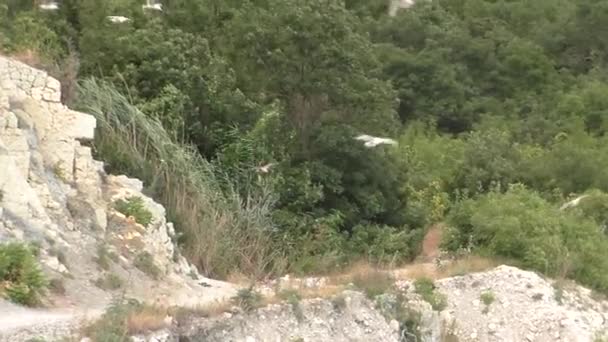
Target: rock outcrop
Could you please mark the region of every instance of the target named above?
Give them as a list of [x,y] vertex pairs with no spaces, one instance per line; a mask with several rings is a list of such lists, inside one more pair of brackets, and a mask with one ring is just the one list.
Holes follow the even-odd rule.
[[374,303],[370,301],[361,293],[352,291],[346,291],[339,295],[340,301],[325,299],[314,299],[288,304],[273,304],[250,313],[232,314],[225,314],[216,318],[196,321],[178,332],[182,339],[187,338],[192,341],[206,341],[210,342],[239,341],[255,342],[270,341],[311,341],[362,342],[372,341],[395,342],[399,341],[398,327],[391,325],[375,308]]
[[[435,342],[455,341],[506,342],[518,341],[527,342],[591,342],[604,341],[608,336],[608,301],[586,289],[573,283],[556,283],[535,273],[507,266],[500,266],[491,270],[435,280],[435,291],[446,296],[446,306],[437,311],[416,292],[414,282],[410,280],[398,280],[390,293],[382,294],[371,300],[355,290],[346,290],[329,297],[275,304],[248,312],[232,308],[211,318],[191,318],[172,328],[145,337],[137,336],[137,342],[152,341],[172,342],[183,341],[245,341],[250,342],[281,341],[402,341]],[[299,291],[306,291],[316,284],[322,289],[327,283],[327,279],[319,278],[315,281],[308,277],[308,281],[295,281],[291,279],[277,283],[275,291],[282,291],[295,285]],[[394,317],[394,307],[401,305],[409,314],[410,326],[400,317]]]
[[533,272],[525,271],[509,266],[499,266],[493,270],[436,280],[436,291],[445,295],[447,299],[447,308],[437,313],[414,292],[415,286],[411,281],[399,281],[396,286],[404,292],[410,303],[423,314],[422,335],[424,341],[440,341],[439,336],[452,335],[460,342],[471,341],[497,342],[502,341],[547,341],[590,342],[608,332],[608,300],[583,287],[570,283],[557,282],[545,279]]
[[[164,207],[142,193],[144,186],[141,181],[123,176],[108,175],[104,170],[103,163],[94,159],[88,143],[94,138],[96,121],[93,116],[69,109],[61,103],[60,83],[46,73],[10,59],[0,56],[0,243],[14,240],[34,243],[40,247],[40,257],[47,277],[65,283],[66,294],[52,297],[48,306],[73,310],[101,311],[118,291],[130,297],[150,302],[159,302],[165,305],[196,306],[207,301],[232,295],[235,289],[227,284],[202,278],[198,273],[177,251],[173,241],[175,233],[172,224],[166,221]],[[115,205],[116,201],[140,197],[144,207],[151,215],[151,222],[144,226],[117,211]],[[99,286],[100,280],[110,275],[121,279],[123,284],[119,290],[109,290]],[[146,257],[147,267],[135,267],[142,255]],[[9,333],[2,330],[3,317],[0,317],[0,340]],[[110,257],[100,265],[101,254]]]

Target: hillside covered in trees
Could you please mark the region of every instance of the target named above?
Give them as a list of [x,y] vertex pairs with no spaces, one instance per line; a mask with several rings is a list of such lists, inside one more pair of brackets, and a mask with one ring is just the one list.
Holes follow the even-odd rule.
[[[551,275],[573,278],[597,290],[608,293],[608,24],[608,2],[600,0],[423,0],[389,18],[387,0],[166,0],[162,11],[142,10],[142,0],[61,0],[58,10],[42,10],[30,0],[5,0],[0,6],[0,41],[2,52],[46,69],[63,82],[64,102],[97,116],[100,121],[94,149],[112,172],[125,173],[146,180],[147,191],[166,206],[181,235],[179,242],[185,254],[207,275],[225,277],[236,272],[256,277],[287,272],[320,273],[363,259],[383,265],[404,263],[416,258],[424,232],[433,224],[446,222],[444,247],[455,254],[465,250],[498,258]],[[399,144],[368,147],[355,138],[362,134],[391,138]],[[581,194],[589,194],[578,206],[560,210],[563,203]],[[128,20],[114,23],[108,16],[125,16]]]

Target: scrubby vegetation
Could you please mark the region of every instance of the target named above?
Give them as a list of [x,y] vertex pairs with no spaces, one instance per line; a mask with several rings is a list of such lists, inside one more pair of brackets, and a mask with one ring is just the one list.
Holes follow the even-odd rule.
[[159,279],[162,272],[159,267],[155,264],[153,256],[148,252],[140,252],[135,258],[133,264],[134,266],[154,279]]
[[608,252],[606,238],[592,218],[576,212],[559,211],[538,193],[521,185],[513,185],[505,192],[495,190],[476,198],[462,201],[452,211],[450,219],[454,228],[450,233],[447,247],[453,250],[468,243],[481,252],[517,260],[524,266],[541,271],[555,277],[566,276],[577,280],[586,285],[604,291],[608,291],[608,275],[602,271],[608,269]]
[[167,310],[148,306],[140,303],[135,300],[123,298],[115,298],[112,303],[100,319],[83,329],[83,333],[95,342],[127,342],[132,340],[130,335],[146,333],[164,328],[169,324],[165,320],[167,314]]
[[106,290],[116,290],[122,288],[124,284],[124,280],[117,275],[113,273],[109,273],[99,278],[95,281],[95,285],[100,288]]
[[384,293],[388,293],[394,286],[395,280],[391,275],[385,272],[367,269],[355,273],[352,278],[352,284],[358,289],[364,292],[369,299],[374,299],[375,297]]
[[118,261],[118,256],[114,253],[108,250],[107,246],[103,244],[97,245],[97,254],[94,260],[99,267],[103,270],[109,270],[113,260],[114,262]]
[[[162,12],[143,12],[140,0],[62,0],[58,12],[36,10],[31,1],[19,0],[0,6],[0,44],[5,52],[47,68],[67,85],[65,101],[97,116],[100,130],[94,143],[96,155],[109,163],[109,169],[144,179],[148,192],[165,205],[178,231],[181,250],[207,275],[226,277],[234,272],[257,278],[287,271],[299,273],[324,272],[363,259],[379,264],[397,265],[416,257],[424,231],[433,223],[446,221],[449,228],[444,244],[448,250],[502,258],[552,276],[572,278],[603,293],[608,291],[607,237],[608,203],[608,52],[605,29],[608,18],[605,2],[593,0],[444,0],[422,1],[392,17],[386,15],[387,1],[324,0],[166,1]],[[355,139],[360,133],[393,138],[400,144],[368,147]],[[111,23],[105,16],[120,14],[132,19],[125,24]],[[559,209],[564,202],[587,193],[577,206]],[[83,80],[76,98],[72,88],[76,79]]]
[[146,226],[151,223],[152,219],[152,214],[145,206],[142,198],[138,196],[135,196],[124,199],[117,200],[114,204],[116,210],[121,213],[128,217],[133,217],[137,223]]
[[0,297],[5,297],[14,302],[26,305],[35,305],[39,304],[48,284],[41,270],[32,247],[18,243],[6,243],[0,245]]
[[434,283],[431,279],[427,278],[419,278],[414,282],[415,292],[421,296],[425,301],[429,303],[434,310],[441,311],[446,308],[447,304],[447,299],[445,295],[437,291]]
[[255,290],[251,288],[245,288],[239,290],[236,295],[232,298],[232,302],[237,306],[243,309],[244,311],[249,312],[261,306],[263,297],[260,293]]

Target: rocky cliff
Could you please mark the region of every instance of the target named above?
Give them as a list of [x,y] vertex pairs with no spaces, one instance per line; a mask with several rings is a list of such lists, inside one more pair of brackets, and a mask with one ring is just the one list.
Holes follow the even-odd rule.
[[[73,320],[82,313],[100,313],[113,296],[119,294],[165,305],[195,305],[233,294],[233,286],[201,277],[177,251],[172,240],[175,234],[172,224],[166,221],[164,208],[142,193],[143,185],[140,180],[106,174],[102,162],[93,159],[91,147],[86,144],[94,138],[96,122],[92,116],[72,110],[61,104],[60,83],[44,72],[0,56],[0,242],[16,240],[30,242],[40,246],[40,259],[48,278],[64,284],[65,294],[51,296],[47,305],[61,311],[65,320]],[[151,217],[150,223],[143,225],[115,209],[120,200],[127,202],[134,198]],[[0,316],[0,337],[7,339],[10,334],[8,327],[15,325],[14,330],[27,323],[23,319],[16,325],[6,303],[5,314]],[[114,289],[110,290],[104,285],[104,279],[114,279]],[[46,331],[48,337],[65,333],[64,326],[56,332]],[[35,312],[29,312],[35,316],[23,316],[36,323]],[[40,324],[47,325],[49,319],[42,319]],[[47,317],[48,312],[40,312],[41,317]]]

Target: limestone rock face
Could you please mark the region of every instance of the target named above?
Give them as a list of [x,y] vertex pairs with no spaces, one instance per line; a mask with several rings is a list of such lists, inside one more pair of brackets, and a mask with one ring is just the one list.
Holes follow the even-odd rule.
[[[441,341],[439,336],[448,332],[462,341],[565,341],[572,342],[593,341],[601,334],[608,332],[608,301],[597,298],[592,298],[591,291],[575,284],[559,285],[534,273],[503,265],[489,271],[442,279],[435,282],[438,291],[447,296],[448,307],[440,313],[434,312],[414,291],[413,283],[409,281],[400,281],[396,285],[405,292],[409,301],[422,315],[423,327],[422,331],[423,341]],[[490,293],[494,299],[488,306],[481,299],[483,293]]]
[[[93,116],[69,109],[61,103],[60,84],[46,73],[15,61],[0,56],[0,243],[15,240],[36,243],[40,248],[39,259],[49,279],[57,278],[65,282],[66,294],[49,300],[68,303],[80,310],[101,312],[116,293],[96,285],[105,277],[111,276],[120,278],[124,284],[120,290],[128,297],[147,302],[161,302],[165,305],[195,306],[209,300],[232,296],[235,290],[229,284],[205,279],[180,254],[173,242],[175,233],[173,225],[166,220],[164,207],[142,193],[144,185],[140,180],[105,174],[103,163],[94,159],[91,147],[82,144],[94,139],[96,121]],[[144,209],[152,215],[151,223],[144,226],[116,210],[116,201],[133,197],[141,197]],[[7,336],[2,327],[9,315],[0,316],[0,342]],[[35,334],[36,328],[28,326],[27,330]],[[61,336],[48,336],[51,341]],[[202,287],[201,282],[213,286]]]
[[[185,265],[173,263],[175,251],[171,237],[174,233],[172,225],[166,221],[164,207],[141,193],[143,185],[140,181],[121,176],[109,176],[105,174],[102,163],[93,159],[91,148],[80,144],[80,142],[94,139],[96,121],[93,116],[69,109],[60,103],[60,83],[43,72],[29,67],[21,63],[0,57],[0,166],[0,190],[2,194],[2,221],[12,221],[12,226],[28,223],[37,237],[46,237],[55,226],[59,231],[104,232],[108,226],[108,216],[117,215],[113,208],[114,201],[134,196],[144,199],[145,206],[153,215],[152,223],[147,227],[136,227],[131,230],[140,229],[137,250],[127,251],[134,255],[144,251],[150,253],[158,267],[166,274],[174,272],[173,265],[182,272]],[[24,229],[19,233],[4,234],[27,239],[29,231]],[[123,217],[123,226],[135,225]],[[51,268],[58,269],[54,261]],[[188,268],[188,272],[195,272],[194,268]]]

